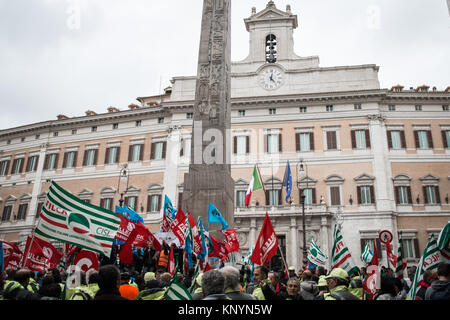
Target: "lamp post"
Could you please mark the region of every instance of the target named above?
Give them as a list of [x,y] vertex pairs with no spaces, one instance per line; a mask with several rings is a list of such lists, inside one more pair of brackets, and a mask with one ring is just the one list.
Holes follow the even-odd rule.
[[[304,189],[301,195],[302,213],[302,220],[303,240],[303,266],[304,268],[307,264],[307,259],[306,238],[306,234],[305,211],[305,207],[306,197]],[[300,165],[299,176],[302,178],[306,177],[306,181],[307,185],[306,186],[306,191],[308,188],[308,178],[306,170],[306,163],[305,165],[302,158],[300,161]]]
[[[123,198],[125,191],[126,193],[128,189],[129,175],[129,170],[127,170],[127,164],[125,164],[123,168],[120,171],[118,183],[118,189],[117,187],[118,192],[120,195],[119,203],[120,207],[123,207],[124,200]],[[120,192],[120,187],[121,181],[123,181],[126,180],[127,184],[126,183],[126,188],[124,192]]]

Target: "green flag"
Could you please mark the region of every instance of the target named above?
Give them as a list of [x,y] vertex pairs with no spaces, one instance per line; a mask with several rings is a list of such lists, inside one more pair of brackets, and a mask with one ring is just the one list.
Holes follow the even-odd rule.
[[359,269],[354,262],[350,253],[350,252],[344,243],[340,228],[336,223],[334,231],[334,239],[331,260],[331,269],[338,268],[342,268],[350,275],[355,272],[359,272]]

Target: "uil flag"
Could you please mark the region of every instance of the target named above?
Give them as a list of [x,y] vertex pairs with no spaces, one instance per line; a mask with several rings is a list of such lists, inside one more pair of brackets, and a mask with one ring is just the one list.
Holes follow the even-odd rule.
[[225,236],[225,240],[229,247],[229,252],[239,252],[239,243],[236,234],[236,230],[234,229],[227,229],[229,230],[224,230],[220,232]]
[[331,269],[338,268],[338,267],[344,269],[350,276],[354,272],[358,272],[359,270],[353,260],[349,250],[345,245],[343,239],[340,229],[336,223],[334,231],[334,242],[332,251],[331,262]]
[[47,259],[42,249],[38,243],[34,241],[34,237],[28,236],[25,248],[25,253],[22,260],[21,264],[23,268],[27,268],[32,271],[35,271],[44,273]]
[[279,245],[278,240],[272,225],[270,221],[267,211],[259,236],[254,249],[250,258],[253,263],[263,266],[269,262],[271,258],[275,255]]
[[289,161],[288,160],[287,164],[283,182],[282,186],[285,187],[286,187],[286,197],[285,199],[286,203],[289,203],[289,199],[291,194],[292,186],[292,178]]
[[228,229],[228,224],[219,211],[212,203],[209,203],[208,214],[208,222],[211,223],[218,223],[222,224],[222,230],[224,230]]
[[308,261],[317,266],[325,266],[327,259],[328,261],[328,256],[321,252],[320,248],[318,246],[314,241],[312,238],[311,243],[310,248],[309,248],[307,257]]
[[120,225],[120,217],[111,211],[88,203],[76,197],[52,181],[47,197],[41,211],[39,221],[35,231],[36,234],[48,239],[52,239],[67,243],[102,254],[108,257],[111,255],[112,246],[115,236]]
[[259,177],[258,171],[256,166],[255,164],[252,176],[248,189],[246,193],[245,199],[245,203],[246,207],[248,207],[250,203],[250,201],[253,191],[255,191],[259,189],[262,189],[262,184]]
[[186,220],[186,216],[182,210],[180,209],[177,213],[177,214],[170,227],[170,228],[173,233],[178,239],[180,243],[181,246],[183,246],[185,240]]
[[52,244],[44,240],[37,237],[34,237],[34,242],[36,242],[42,249],[44,255],[47,259],[46,268],[48,269],[52,268],[56,268],[56,267],[63,256],[63,254],[58,251]]

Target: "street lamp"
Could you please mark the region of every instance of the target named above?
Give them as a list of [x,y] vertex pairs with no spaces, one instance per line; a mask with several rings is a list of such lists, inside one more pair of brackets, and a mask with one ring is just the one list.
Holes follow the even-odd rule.
[[[306,236],[305,211],[305,207],[306,197],[304,189],[301,195],[302,213],[302,219],[303,239],[303,266],[304,268],[307,264],[307,257],[306,240]],[[306,190],[308,190],[308,178],[306,170],[306,164],[304,164],[302,158],[300,161],[300,165],[299,176],[302,178],[306,177]]]
[[[127,169],[127,164],[125,164],[123,168],[120,171],[118,183],[118,188],[117,188],[119,195],[120,193],[120,198],[119,203],[120,207],[123,207],[123,203],[124,201],[123,197],[125,192],[127,192],[128,188],[129,176],[129,172]],[[121,193],[120,191],[120,187],[121,181],[126,181],[126,187],[125,191]]]

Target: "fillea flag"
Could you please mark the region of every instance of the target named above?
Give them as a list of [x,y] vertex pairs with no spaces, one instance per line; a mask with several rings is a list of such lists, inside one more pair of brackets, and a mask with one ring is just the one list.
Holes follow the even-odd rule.
[[76,197],[61,187],[53,181],[47,194],[47,197],[41,211],[39,221],[34,233],[46,238],[56,240],[73,245],[102,254],[108,257],[110,256],[113,242],[121,221],[119,216],[113,212],[90,204]]

